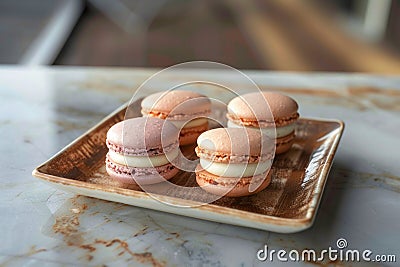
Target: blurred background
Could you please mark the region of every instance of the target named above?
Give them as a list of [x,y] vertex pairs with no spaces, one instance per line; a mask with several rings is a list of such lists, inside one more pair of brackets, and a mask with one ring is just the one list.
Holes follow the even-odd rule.
[[191,60],[209,60],[224,63],[240,69],[256,69],[286,71],[318,71],[363,72],[400,74],[400,1],[396,0],[236,0],[140,0],[0,0],[0,64],[101,66],[164,67]]

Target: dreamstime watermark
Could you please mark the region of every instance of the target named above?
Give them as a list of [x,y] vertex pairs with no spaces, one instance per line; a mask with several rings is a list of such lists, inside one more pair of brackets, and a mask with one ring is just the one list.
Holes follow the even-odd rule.
[[275,261],[286,262],[290,261],[295,262],[305,261],[310,262],[323,262],[327,260],[333,262],[337,261],[346,262],[362,262],[360,261],[369,262],[396,262],[396,255],[392,254],[375,254],[369,249],[362,250],[354,249],[347,249],[348,245],[347,239],[339,238],[336,242],[336,249],[330,246],[326,249],[319,251],[312,249],[306,249],[299,251],[294,249],[289,251],[283,249],[279,250],[269,249],[267,244],[257,252],[257,259],[261,261],[267,261],[271,262]]

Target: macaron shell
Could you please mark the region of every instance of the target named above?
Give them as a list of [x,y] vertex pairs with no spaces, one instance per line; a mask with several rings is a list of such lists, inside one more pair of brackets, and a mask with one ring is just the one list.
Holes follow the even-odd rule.
[[187,128],[182,128],[180,133],[179,142],[180,145],[187,145],[196,143],[198,137],[204,132],[208,130],[208,122],[204,124],[199,126]]
[[106,170],[110,177],[121,183],[126,184],[135,184],[144,185],[160,183],[170,179],[176,175],[180,170],[170,163],[162,166],[151,168],[139,168],[122,165],[112,162],[107,156],[106,163]]
[[[220,177],[212,174],[204,170],[198,170],[202,167],[196,169],[196,181],[201,188],[206,191],[212,194],[217,195],[231,197],[240,197],[252,195],[257,193],[263,190],[270,184],[271,180],[271,172],[264,173],[255,178],[251,177],[241,178],[241,180],[245,180],[244,183],[238,182],[234,185],[226,185],[218,184],[217,180],[218,181],[231,179],[236,181],[236,178],[230,178]],[[253,179],[264,179],[263,181],[255,191],[250,192],[250,181]]]
[[250,129],[242,127],[244,128],[219,128],[210,130],[203,133],[198,137],[197,141],[198,147],[196,151],[199,157],[203,157],[222,162],[256,162],[260,160],[272,157],[274,147],[274,141],[261,133],[261,132],[255,129]]
[[257,92],[253,93],[245,94],[232,99],[228,104],[228,116],[235,117],[238,119],[250,121],[259,121],[272,122],[290,118],[296,115],[298,110],[298,105],[296,101],[290,97],[279,93],[271,92]]
[[107,143],[108,148],[118,153],[130,155],[144,156],[149,155],[149,156],[167,153],[178,146],[179,130],[171,122],[157,118],[149,117],[139,117],[122,121],[114,125],[108,130],[106,143]]
[[166,118],[179,120],[180,119],[186,119],[190,117],[197,116],[203,116],[209,114],[211,111],[211,102],[206,96],[192,91],[174,90],[173,91],[163,92],[156,93],[144,98],[141,104],[142,110],[142,114],[148,114],[148,115],[165,119]]
[[286,152],[291,148],[294,143],[295,139],[295,132],[290,133],[292,134],[276,139],[276,147],[275,154],[281,154]]

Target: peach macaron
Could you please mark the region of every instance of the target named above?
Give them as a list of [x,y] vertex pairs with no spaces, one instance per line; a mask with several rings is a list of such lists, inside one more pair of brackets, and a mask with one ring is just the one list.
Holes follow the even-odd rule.
[[150,95],[144,98],[141,104],[141,112],[143,116],[155,117],[170,121],[172,123],[180,130],[180,137],[179,139],[180,145],[186,145],[195,143],[199,135],[208,129],[208,119],[206,118],[211,112],[211,101],[204,95],[192,91],[174,90],[173,91],[161,92]]
[[228,111],[227,115],[228,121],[228,127],[244,127],[258,129],[268,136],[276,138],[276,154],[280,154],[289,150],[294,143],[295,135],[295,128],[296,122],[299,117],[298,109],[298,105],[296,101],[290,97],[276,92],[256,92],[242,95],[234,98],[228,104]]
[[196,181],[201,188],[210,193],[217,195],[235,197],[247,196],[253,194],[258,193],[269,185],[271,180],[269,173],[272,163],[274,144],[273,140],[268,138],[259,131],[253,129],[237,128],[217,128],[205,132],[200,135],[197,141],[198,146],[195,149],[197,156],[201,159],[196,169]]

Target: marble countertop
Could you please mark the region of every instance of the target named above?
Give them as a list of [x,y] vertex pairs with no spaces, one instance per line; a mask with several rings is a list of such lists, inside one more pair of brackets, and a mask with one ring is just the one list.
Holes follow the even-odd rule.
[[[314,225],[308,230],[294,234],[280,234],[194,219],[71,194],[54,189],[31,176],[32,170],[129,99],[142,82],[155,73],[155,69],[135,69],[56,67],[30,68],[2,66],[0,70],[0,135],[1,139],[0,206],[0,266],[52,266],[56,265],[125,266],[262,266],[270,264],[281,267],[286,262],[262,262],[257,259],[257,252],[266,245],[271,249],[299,250],[312,249],[319,251],[335,246],[338,238],[347,239],[349,249],[370,249],[374,254],[394,254],[400,262],[400,78],[370,75],[317,73],[309,74],[254,71],[245,72],[262,88],[274,88],[292,96],[299,102],[301,116],[341,119],[346,123],[345,132],[336,155]],[[320,262],[296,262],[297,266],[358,266],[379,266],[378,263],[326,261]],[[221,71],[204,71],[180,73],[168,80],[178,80],[186,75],[216,76],[234,83],[234,78]],[[163,89],[160,82],[160,88],[154,87],[154,91]],[[397,266],[395,262],[385,264]]]

